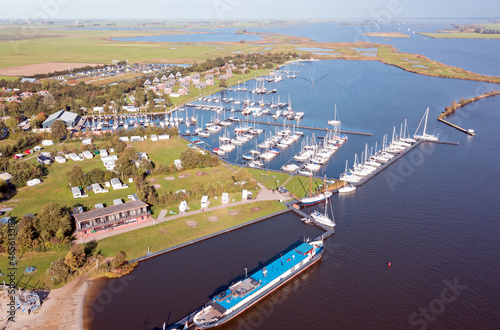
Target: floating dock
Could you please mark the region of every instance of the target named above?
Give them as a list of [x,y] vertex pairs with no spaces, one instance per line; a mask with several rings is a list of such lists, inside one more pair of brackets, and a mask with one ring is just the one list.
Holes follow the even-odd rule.
[[474,136],[475,136],[475,134],[473,130],[467,130],[449,122],[441,118],[438,118],[438,121],[440,121],[444,123],[461,131],[469,135]]

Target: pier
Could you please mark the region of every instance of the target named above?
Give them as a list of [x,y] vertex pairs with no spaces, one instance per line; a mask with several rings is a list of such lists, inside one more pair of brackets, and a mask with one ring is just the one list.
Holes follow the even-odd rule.
[[463,132],[469,135],[474,136],[475,136],[475,134],[473,130],[467,130],[449,122],[441,118],[438,118],[438,121],[440,121],[446,124]]
[[389,166],[401,158],[406,154],[418,146],[424,141],[420,140],[419,140],[412,145],[401,152],[391,159],[386,163],[382,165],[377,169],[365,177],[360,180],[359,182],[353,183],[351,184],[356,187],[357,187],[361,186],[367,182],[375,176],[381,172]]
[[[283,124],[270,122],[266,122],[249,120],[241,119],[241,122],[252,123],[267,125],[279,126],[283,126]],[[296,128],[314,130],[327,132],[332,130],[331,129],[318,127],[313,127],[305,126],[295,125]],[[354,131],[350,131],[340,130],[340,133],[351,134],[367,136],[373,136],[373,134],[371,133],[358,132]],[[289,126],[292,125],[293,124],[289,124]]]

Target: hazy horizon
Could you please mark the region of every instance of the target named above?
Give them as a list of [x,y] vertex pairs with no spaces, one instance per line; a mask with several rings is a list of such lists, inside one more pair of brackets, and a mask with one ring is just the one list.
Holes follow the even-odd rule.
[[470,2],[446,0],[439,1],[429,0],[357,0],[347,3],[336,0],[316,0],[312,6],[310,1],[298,0],[277,0],[273,1],[255,0],[184,0],[181,5],[178,1],[164,0],[149,0],[139,3],[128,0],[123,0],[119,3],[93,0],[27,0],[14,2],[5,0],[0,0],[1,11],[0,19],[20,19],[24,20],[51,19],[94,19],[175,20],[179,21],[194,20],[204,21],[209,20],[304,20],[317,19],[321,20],[330,19],[379,19],[383,20],[404,19],[496,19],[489,16],[493,13],[500,13],[500,0],[482,0],[472,6]]

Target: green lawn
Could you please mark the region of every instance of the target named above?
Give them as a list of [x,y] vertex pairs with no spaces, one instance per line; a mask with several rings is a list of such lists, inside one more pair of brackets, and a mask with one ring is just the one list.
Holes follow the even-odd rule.
[[[266,201],[237,206],[213,211],[209,210],[203,213],[176,219],[153,226],[136,230],[100,240],[98,242],[97,250],[100,250],[103,255],[108,256],[114,256],[117,252],[122,250],[126,252],[129,260],[146,255],[149,246],[151,252],[153,252],[168,248],[239,224],[285,209],[283,205],[276,201]],[[198,225],[194,228],[187,226],[187,221],[195,221]],[[217,217],[218,221],[209,221],[208,217]]]
[[[8,273],[14,271],[16,274],[16,284],[20,279],[22,283],[27,283],[32,286],[35,285],[38,281],[43,282],[46,286],[51,286],[51,279],[46,276],[46,271],[49,267],[51,262],[57,259],[65,256],[67,252],[47,252],[43,253],[26,253],[23,255],[17,255],[21,259],[17,264],[17,270],[8,269],[9,263],[8,255],[4,253],[0,254],[0,270],[5,276],[0,276],[0,280],[8,281]],[[27,276],[22,276],[25,268],[33,265],[38,270],[33,275]]]
[[181,152],[187,149],[188,142],[177,136],[173,136],[168,140],[161,140],[154,142],[148,139],[144,141],[138,142],[129,142],[128,144],[134,148],[138,152],[146,152],[151,161],[157,164],[164,164],[168,165],[173,163],[175,159],[179,159]]

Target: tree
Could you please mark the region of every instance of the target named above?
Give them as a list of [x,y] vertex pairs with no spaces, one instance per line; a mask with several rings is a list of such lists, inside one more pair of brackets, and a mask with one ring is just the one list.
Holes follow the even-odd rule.
[[63,239],[71,234],[72,226],[72,222],[69,210],[67,208],[56,203],[49,203],[44,205],[35,218],[35,227],[40,235],[45,244],[52,237]]
[[25,185],[27,181],[32,179],[41,177],[44,174],[39,164],[34,164],[26,162],[16,162],[14,163],[10,163],[8,169],[9,173],[13,176],[11,181],[16,187],[20,187]]
[[37,238],[37,234],[36,229],[34,225],[34,217],[29,215],[22,217],[18,224],[17,229],[16,241],[17,247],[21,253],[32,250],[33,244]]
[[67,136],[67,124],[64,122],[60,120],[56,120],[51,126],[51,133],[53,140],[57,141],[61,141],[63,138]]
[[233,176],[233,180],[236,182],[244,182],[248,183],[250,182],[252,178],[251,176],[246,169],[240,168],[235,172]]
[[84,247],[82,245],[78,244],[74,244],[71,248],[71,252],[72,252],[74,257],[75,257],[76,264],[78,268],[84,265],[86,256]]
[[126,259],[126,253],[123,251],[119,251],[116,255],[115,259],[114,260],[114,267],[116,268],[120,267],[125,264],[127,260]]
[[85,187],[90,183],[88,178],[83,171],[83,169],[79,166],[73,166],[73,168],[68,172],[67,173],[67,177],[70,185],[73,186],[81,187]]
[[72,251],[69,251],[66,255],[64,259],[64,261],[65,265],[69,267],[71,270],[76,271],[78,268],[76,258]]
[[65,263],[63,259],[61,258],[51,263],[51,264],[46,273],[48,277],[50,277],[55,284],[57,284],[66,281],[70,273],[70,269]]

